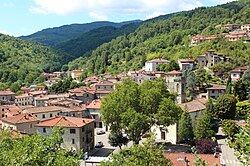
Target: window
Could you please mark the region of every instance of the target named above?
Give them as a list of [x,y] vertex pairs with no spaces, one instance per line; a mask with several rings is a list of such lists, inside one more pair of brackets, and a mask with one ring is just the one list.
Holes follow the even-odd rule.
[[74,129],[70,129],[70,134],[75,134],[76,132],[76,130]]
[[85,130],[85,127],[82,127],[82,132],[86,131]]
[[31,123],[29,126],[31,129],[33,127]]
[[56,114],[59,116],[59,113]]
[[84,137],[82,137],[82,142],[84,142]]
[[89,94],[86,94],[86,97],[89,97]]
[[45,118],[45,114],[42,114],[42,118],[44,119]]
[[212,89],[212,93],[215,93],[214,89],[213,91]]
[[46,133],[46,128],[43,128],[43,133]]
[[53,114],[51,112],[50,117],[53,117]]
[[75,144],[75,140],[73,138],[72,140],[72,144]]

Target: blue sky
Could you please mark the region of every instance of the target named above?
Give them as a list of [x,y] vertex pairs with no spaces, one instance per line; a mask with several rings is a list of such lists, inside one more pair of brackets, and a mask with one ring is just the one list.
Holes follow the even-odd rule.
[[26,35],[31,34],[40,30],[47,28],[55,27],[68,24],[77,23],[85,23],[103,20],[117,22],[139,19],[143,20],[165,14],[178,11],[193,9],[200,6],[212,6],[228,2],[231,0],[0,0],[0,33],[3,33],[15,36]]

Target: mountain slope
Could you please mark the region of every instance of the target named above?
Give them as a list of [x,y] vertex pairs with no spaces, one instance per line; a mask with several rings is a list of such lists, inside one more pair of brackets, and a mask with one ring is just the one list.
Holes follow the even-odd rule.
[[67,63],[69,59],[71,59],[68,55],[61,53],[44,46],[37,44],[29,42],[13,37],[1,34],[0,35],[0,82],[7,82],[12,83],[18,81],[27,83],[31,83],[39,76],[41,72],[45,71],[46,72],[50,72],[61,69],[62,64]]
[[110,41],[118,36],[122,35],[126,35],[136,30],[140,24],[138,23],[132,23],[123,26],[119,28],[109,26],[96,29],[90,31],[82,34],[79,36],[73,39],[60,43],[54,47],[54,49],[67,53],[71,55],[76,58],[90,51],[95,49],[102,44]]
[[188,47],[191,40],[191,36],[199,34],[208,35],[219,33],[223,33],[223,29],[217,28],[218,25],[230,23],[242,24],[246,23],[250,23],[250,0],[242,0],[214,7],[203,7],[193,10],[185,12],[179,12],[168,17],[164,16],[148,21],[143,24],[134,32],[126,36],[120,36],[108,43],[102,45],[92,52],[89,59],[82,57],[73,61],[74,62],[69,63],[69,69],[87,67],[90,73],[98,74],[106,72],[115,73],[130,70],[136,70],[141,68],[146,60],[158,57],[162,57],[170,59],[176,59],[179,57],[183,58],[188,57],[196,57],[201,54],[203,54],[209,49],[213,49],[216,51],[221,52],[233,57],[233,65],[244,65],[250,61],[250,49],[249,44],[246,44],[241,41],[233,43],[222,40],[217,40],[195,47]]
[[72,39],[83,33],[88,32],[94,29],[96,29],[102,27],[109,26],[118,28],[122,26],[127,24],[136,22],[140,22],[140,20],[133,20],[135,21],[130,21],[118,23],[111,22],[105,21],[96,22],[83,24],[76,24],[66,25],[58,27],[45,29],[30,35],[26,36],[20,36],[21,39],[40,43],[47,46],[55,46],[55,45],[65,41],[68,40]]

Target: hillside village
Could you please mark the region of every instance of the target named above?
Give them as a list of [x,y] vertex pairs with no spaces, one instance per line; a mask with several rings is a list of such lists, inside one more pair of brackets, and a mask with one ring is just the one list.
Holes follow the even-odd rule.
[[[89,152],[95,150],[95,135],[97,131],[109,132],[110,128],[102,120],[101,109],[102,99],[116,90],[116,85],[120,83],[122,79],[130,78],[138,84],[142,84],[145,80],[155,80],[161,78],[165,80],[169,92],[173,92],[176,96],[175,103],[180,106],[182,110],[186,110],[191,118],[192,124],[194,127],[197,121],[203,114],[206,109],[206,105],[210,99],[216,101],[221,95],[226,94],[227,85],[225,80],[219,81],[221,84],[202,82],[199,88],[196,82],[193,93],[191,93],[190,85],[190,76],[193,71],[202,70],[203,74],[207,74],[210,78],[215,77],[215,73],[209,68],[220,62],[231,61],[226,55],[216,53],[212,50],[208,50],[204,55],[200,55],[197,59],[179,59],[175,62],[177,65],[176,70],[168,71],[159,71],[159,66],[171,64],[169,60],[162,58],[153,59],[146,62],[144,67],[140,70],[136,71],[130,71],[116,75],[102,75],[87,77],[82,80],[82,74],[85,69],[66,72],[42,73],[42,76],[46,77],[46,81],[44,81],[44,86],[31,85],[30,87],[21,87],[20,90],[24,93],[19,95],[8,90],[0,92],[1,128],[10,130],[15,133],[23,135],[31,135],[35,133],[39,133],[46,136],[52,133],[51,128],[55,126],[59,126],[65,129],[62,147],[71,150]],[[156,141],[161,142],[170,143],[173,145],[179,144],[178,135],[178,125],[176,123],[166,128],[162,126],[152,126],[151,131],[156,135]],[[84,86],[68,90],[64,93],[49,92],[48,89],[60,82],[64,82],[69,76],[73,82],[84,84]],[[245,72],[250,71],[249,66],[243,66],[231,70],[227,76],[227,80],[231,79],[232,83],[240,81]],[[222,159],[215,153],[209,157],[213,159],[215,154],[217,160],[214,162],[222,164]],[[249,100],[241,101],[240,99],[240,103],[244,102],[249,106]],[[169,152],[166,156],[172,156]]]
[[241,25],[235,24],[224,24],[226,25],[222,25],[220,28],[228,31],[228,33],[216,34],[214,34],[208,37],[204,36],[198,36],[200,35],[194,36],[193,35],[191,42],[191,46],[194,46],[203,42],[209,42],[214,39],[219,38],[219,37],[224,38],[229,41],[233,41],[244,40],[245,42],[249,42],[250,34],[250,24],[245,24]]

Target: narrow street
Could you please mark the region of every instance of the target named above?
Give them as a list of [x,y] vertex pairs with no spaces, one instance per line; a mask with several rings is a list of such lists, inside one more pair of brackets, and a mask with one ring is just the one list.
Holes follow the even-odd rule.
[[243,166],[243,164],[239,162],[237,158],[234,154],[234,150],[228,146],[227,142],[226,144],[226,139],[224,134],[223,133],[221,129],[221,127],[220,127],[218,132],[217,135],[217,140],[219,145],[220,145],[222,153],[221,154],[221,159],[220,157],[221,163],[225,166]]

